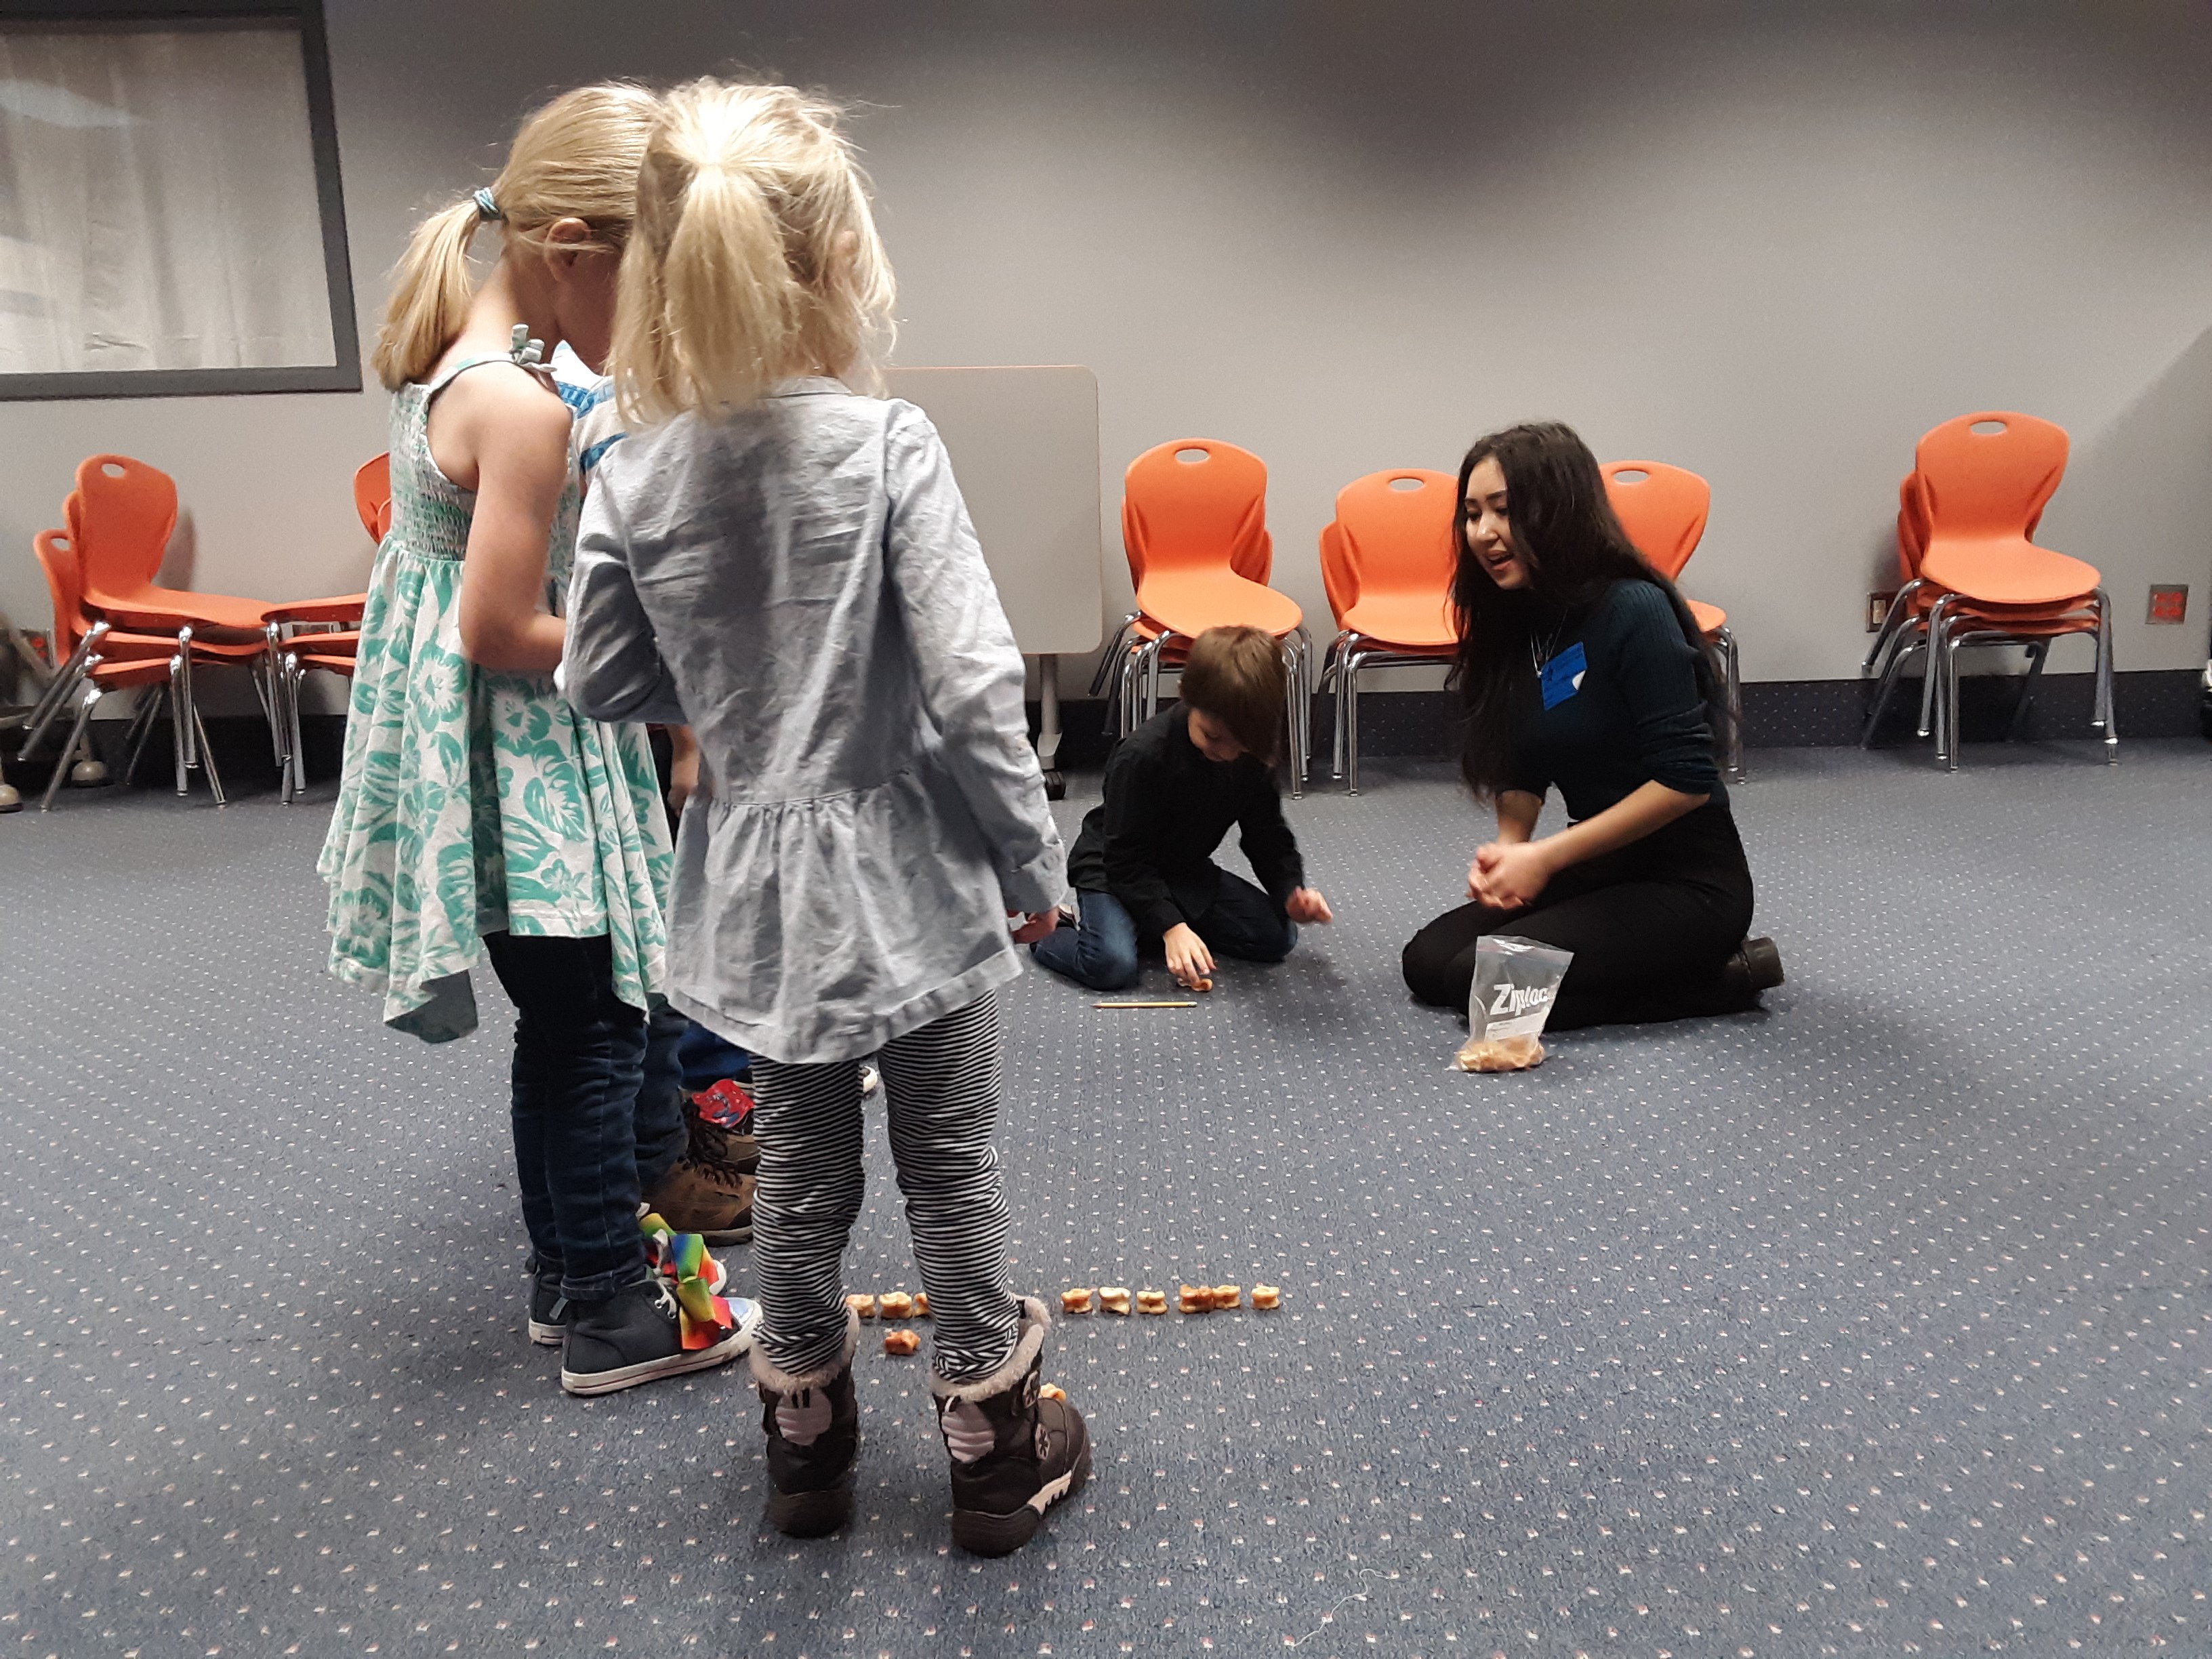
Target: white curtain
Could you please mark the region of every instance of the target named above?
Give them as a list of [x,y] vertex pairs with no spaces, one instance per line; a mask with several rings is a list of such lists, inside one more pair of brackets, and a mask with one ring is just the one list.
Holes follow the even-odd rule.
[[0,374],[284,367],[331,364],[334,353],[300,39],[297,29],[264,26],[188,28],[123,24],[66,28],[0,22]]

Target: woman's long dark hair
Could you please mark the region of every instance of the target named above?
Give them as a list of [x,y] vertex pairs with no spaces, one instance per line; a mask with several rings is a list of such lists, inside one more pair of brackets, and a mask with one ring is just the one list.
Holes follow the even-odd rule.
[[[1479,439],[1462,463],[1454,520],[1456,567],[1451,597],[1460,637],[1449,684],[1462,700],[1462,775],[1480,799],[1492,799],[1510,782],[1516,733],[1534,684],[1530,666],[1530,643],[1595,603],[1612,582],[1628,578],[1650,582],[1664,593],[1697,657],[1698,685],[1718,749],[1728,716],[1722,680],[1705,641],[1674,585],[1651,568],[1630,541],[1612,508],[1595,458],[1574,431],[1560,422],[1535,422],[1508,428]],[[1525,589],[1499,589],[1466,543],[1468,477],[1480,463],[1493,458],[1504,473],[1513,544],[1530,579]]]

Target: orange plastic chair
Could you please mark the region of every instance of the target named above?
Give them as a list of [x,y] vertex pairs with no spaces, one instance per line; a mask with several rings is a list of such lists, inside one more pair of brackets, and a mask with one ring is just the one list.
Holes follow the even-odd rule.
[[[1923,577],[1920,568],[1929,534],[1929,518],[1924,483],[1917,470],[1900,482],[1897,532],[1899,586],[1863,665],[1863,672],[1875,673],[1875,665],[1891,650],[1919,648],[1911,631],[1923,628],[1926,617],[1942,595]],[[2026,533],[2032,539],[2036,532],[2045,506],[2060,478],[2054,473],[2028,519]],[[2064,606],[2051,614],[2063,615]]]
[[380,544],[389,528],[392,514],[392,490],[389,452],[374,457],[357,470],[354,480],[354,494],[357,512],[368,535]]
[[[281,759],[280,799],[289,805],[305,787],[300,690],[307,672],[327,672],[350,679],[355,671],[366,593],[273,606],[268,611],[267,629],[287,745]],[[392,514],[389,453],[375,455],[356,470],[353,482],[354,503],[365,532],[380,544],[389,530]]]
[[1342,488],[1335,500],[1336,518],[1321,532],[1320,557],[1324,588],[1339,629],[1322,674],[1337,690],[1334,774],[1346,780],[1349,793],[1358,793],[1358,686],[1359,675],[1368,665],[1449,665],[1456,653],[1458,632],[1451,610],[1451,590],[1457,562],[1453,538],[1457,480],[1455,475],[1419,469],[1401,469],[1370,473]]
[[1255,454],[1219,441],[1190,438],[1156,446],[1133,460],[1125,476],[1124,539],[1139,607],[1121,672],[1125,730],[1139,700],[1146,716],[1158,708],[1161,670],[1174,665],[1170,653],[1213,626],[1248,625],[1261,629],[1282,641],[1291,690],[1289,714],[1292,792],[1302,793],[1310,749],[1311,641],[1297,604],[1243,572],[1271,565],[1273,547],[1265,527],[1266,467]]
[[[52,636],[58,654],[70,653],[26,719],[28,733],[19,752],[28,755],[59,708],[82,690],[89,663],[97,660],[107,665],[102,683],[117,690],[119,664],[153,661],[166,665],[181,652],[191,662],[251,666],[262,649],[258,642],[196,639],[187,644],[176,637],[117,629],[106,618],[88,613],[85,607],[78,537],[70,531],[46,530],[34,535],[34,552],[46,576],[53,612]],[[135,773],[137,757],[160,700],[148,699],[141,702],[131,729],[139,742],[131,750],[131,772]],[[68,521],[75,526],[82,518],[82,499],[73,493],[65,507]],[[188,775],[179,771],[178,793],[188,792]],[[183,730],[178,735],[190,749],[194,733]],[[220,784],[211,770],[210,781],[221,803]]]
[[[157,686],[155,695],[142,699],[125,737],[128,758],[123,778],[127,784],[134,775],[155,718],[164,705],[173,703],[185,666],[176,641],[113,633],[104,621],[84,622],[81,608],[77,562],[66,532],[47,530],[34,537],[34,550],[46,579],[54,614],[54,638],[58,643],[75,638],[70,656],[32,712],[19,757],[31,756],[61,709],[75,702],[76,718],[42,796],[41,811],[50,811],[83,742],[94,708],[110,691],[136,687]],[[180,719],[174,722],[180,792],[185,776]],[[210,763],[208,775],[218,804],[222,800],[220,781]]]
[[173,635],[181,649],[185,670],[177,695],[187,766],[200,764],[199,720],[191,683],[194,664],[209,659],[197,645],[218,642],[249,644],[256,693],[270,726],[272,749],[281,763],[285,738],[277,714],[272,665],[266,653],[264,601],[236,596],[160,587],[155,581],[177,519],[177,493],[173,481],[161,471],[125,455],[91,456],[78,467],[72,525],[78,541],[87,610],[118,627]]
[[[1953,771],[1960,766],[1957,649],[1961,643],[2043,642],[2072,632],[2093,634],[2095,642],[2095,704],[2091,725],[2103,732],[2108,762],[2117,762],[2109,603],[2094,566],[2034,544],[2028,538],[2063,473],[2070,443],[2063,428],[2032,416],[1986,410],[1945,422],[1924,435],[1915,453],[1929,510],[1929,536],[1920,574],[1947,594],[1929,613],[1929,651],[1935,673],[1923,696],[1942,698],[1935,725],[1939,755]],[[2045,659],[2038,654],[2024,691],[2022,714]]]
[[1628,537],[1650,564],[1669,580],[1677,580],[1700,543],[1709,519],[1711,490],[1706,480],[1696,473],[1663,463],[1631,460],[1607,464],[1601,468],[1609,501]]
[[[1675,582],[1699,544],[1710,518],[1711,486],[1700,475],[1665,463],[1629,459],[1601,466],[1609,502],[1632,544],[1656,571]],[[1729,781],[1741,781],[1745,776],[1741,759],[1741,690],[1738,646],[1723,610],[1685,596],[1692,622],[1719,654],[1729,727],[1724,743],[1723,767]]]
[[[1231,532],[1230,568],[1249,580],[1265,585],[1271,577],[1273,543],[1264,522],[1265,467],[1255,455],[1224,444],[1220,459],[1232,470],[1250,473],[1243,481],[1252,489],[1251,512]],[[1126,614],[1113,641],[1101,657],[1091,690],[1096,697],[1111,678],[1118,694],[1124,685],[1133,687],[1127,674],[1130,659],[1164,635],[1161,626],[1138,610]],[[1123,544],[1133,587],[1141,586],[1146,562],[1145,528],[1135,502],[1125,491],[1121,516]],[[1159,647],[1164,665],[1179,666],[1185,652],[1182,643],[1169,639]],[[1126,731],[1133,721],[1136,703],[1133,694],[1121,697],[1128,712],[1120,729]]]
[[78,531],[87,606],[117,624],[169,634],[187,627],[197,634],[259,635],[267,607],[263,601],[235,596],[159,587],[154,584],[179,514],[175,483],[166,473],[126,456],[107,454],[90,457],[77,468]]
[[1953,771],[1960,765],[1957,651],[1966,645],[2011,644],[2027,647],[2031,660],[2012,724],[2017,732],[2033,700],[2052,642],[2071,634],[2091,635],[2096,648],[2093,728],[2103,732],[2108,761],[2117,761],[2109,599],[2095,567],[2034,544],[2031,539],[2064,473],[2070,443],[2063,428],[2037,417],[2009,411],[1980,411],[1944,422],[1923,436],[1916,450],[1916,469],[1901,492],[1900,562],[1917,545],[1917,561],[1867,663],[1868,671],[1886,647],[1889,656],[1863,740],[1869,740],[1906,659],[1917,652],[1926,653],[1919,734],[1935,737],[1938,757]]

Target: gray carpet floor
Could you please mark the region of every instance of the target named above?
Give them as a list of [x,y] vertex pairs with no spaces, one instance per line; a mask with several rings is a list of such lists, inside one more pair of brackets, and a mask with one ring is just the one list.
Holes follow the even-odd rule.
[[[1754,1016],[1562,1036],[1541,1069],[1503,1079],[1453,1073],[1454,1022],[1407,1004],[1395,972],[1401,942],[1456,896],[1480,824],[1441,767],[1373,763],[1361,798],[1318,792],[1290,809],[1338,919],[1274,970],[1230,966],[1196,1010],[1115,1013],[1032,971],[1009,992],[1007,1160],[1020,1287],[1279,1281],[1281,1312],[1061,1322],[1047,1364],[1093,1422],[1096,1476],[1024,1553],[992,1564],[953,1554],[923,1364],[863,1348],[863,1510],[848,1534],[801,1545],[764,1529],[757,1402],[735,1368],[586,1403],[557,1392],[557,1353],[529,1346],[504,1109],[504,1025],[436,1051],[379,1030],[370,1000],[323,977],[318,806],[84,793],[0,825],[0,1635],[22,1656],[565,1654],[1298,1654],[1752,1656],[2212,1653],[2208,994],[2212,989],[2212,750],[2138,743],[2110,770],[2084,744],[1974,749],[1957,777],[1911,751],[1759,753],[1737,809],[1790,981]],[[878,1127],[870,1204],[849,1259],[854,1289],[915,1285]]]

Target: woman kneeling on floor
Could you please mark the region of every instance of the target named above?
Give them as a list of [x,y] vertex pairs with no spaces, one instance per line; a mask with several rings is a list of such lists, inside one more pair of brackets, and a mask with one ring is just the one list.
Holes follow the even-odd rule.
[[[1479,798],[1495,804],[1498,838],[1479,848],[1468,876],[1468,902],[1435,919],[1404,948],[1403,976],[1418,1000],[1465,1010],[1481,936],[1504,933],[1565,948],[1575,955],[1547,1024],[1553,1029],[1748,1011],[1783,975],[1772,940],[1747,938],[1753,885],[1714,755],[1726,712],[1717,672],[1680,596],[1635,550],[1611,510],[1595,458],[1570,428],[1547,422],[1510,428],[1478,441],[1460,469],[1459,551],[1453,599],[1462,629],[1453,679],[1463,708],[1462,775]],[[1571,823],[1540,840],[1534,835],[1547,789],[1557,786]]]

